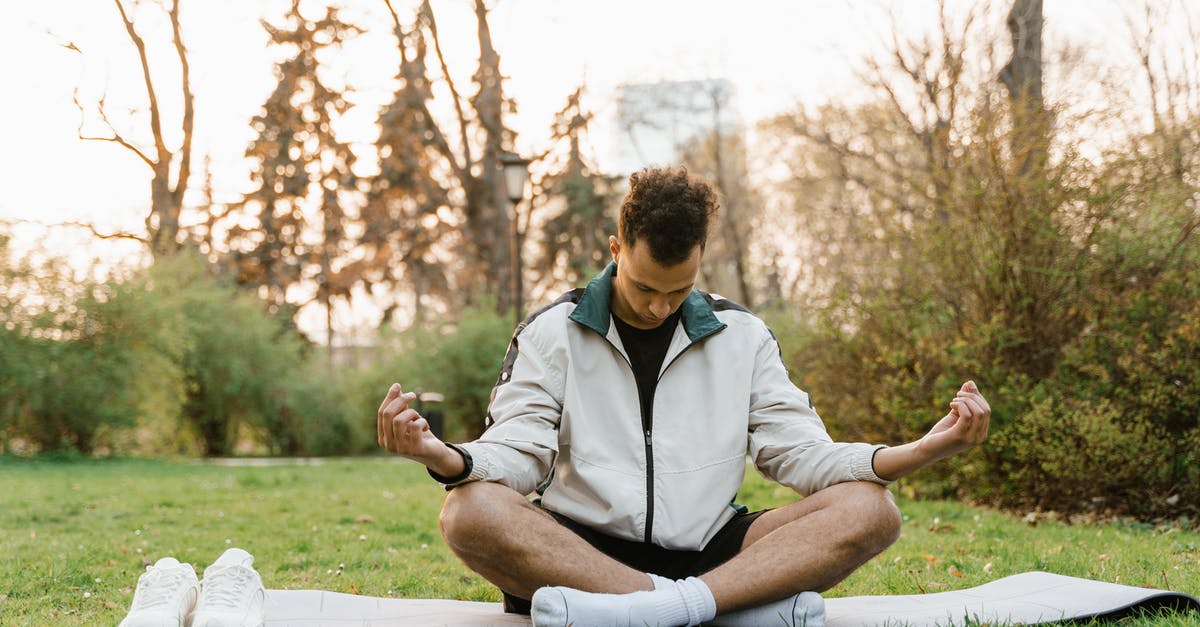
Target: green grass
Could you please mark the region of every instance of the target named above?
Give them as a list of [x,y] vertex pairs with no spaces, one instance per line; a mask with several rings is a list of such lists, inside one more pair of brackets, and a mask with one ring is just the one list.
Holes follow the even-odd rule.
[[[140,460],[29,461],[0,458],[0,625],[116,624],[128,609],[137,578],[146,565],[168,554],[203,569],[228,546],[239,546],[258,556],[257,567],[268,587],[322,589],[377,596],[499,601],[499,592],[459,563],[443,544],[435,523],[443,492],[416,464],[373,458],[269,467],[228,467],[196,462]],[[1138,524],[1069,525],[1043,521],[1034,526],[1012,516],[949,502],[899,500],[905,519],[902,540],[835,589],[830,596],[932,592],[973,586],[1021,571],[1042,570],[1121,583],[1200,593],[1200,532]],[[788,491],[751,476],[739,500],[756,509],[788,501]],[[1129,622],[1138,625],[1200,625],[1200,616],[1163,615]]]

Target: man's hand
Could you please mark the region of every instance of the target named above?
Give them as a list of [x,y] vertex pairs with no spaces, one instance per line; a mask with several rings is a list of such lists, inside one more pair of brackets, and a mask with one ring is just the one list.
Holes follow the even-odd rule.
[[950,412],[939,421],[926,435],[914,442],[890,448],[879,449],[874,455],[873,464],[876,475],[885,480],[894,480],[957,453],[977,446],[985,440],[988,431],[991,408],[972,380],[963,384],[950,404]]
[[393,453],[422,463],[438,474],[448,477],[460,474],[466,466],[461,454],[447,446],[431,432],[427,421],[407,405],[417,397],[415,393],[403,393],[402,388],[398,383],[393,383],[380,407],[377,416],[377,439],[380,446]]
[[938,460],[979,445],[985,440],[988,432],[991,408],[972,380],[963,384],[950,404],[950,412],[944,417],[923,437],[916,443],[920,452],[934,460]]

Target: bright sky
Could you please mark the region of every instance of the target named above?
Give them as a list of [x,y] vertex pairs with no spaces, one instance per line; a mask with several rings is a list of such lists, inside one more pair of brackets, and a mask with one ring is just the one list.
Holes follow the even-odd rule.
[[[507,80],[506,91],[521,108],[510,124],[519,131],[518,151],[531,154],[545,147],[552,117],[577,84],[587,81],[591,106],[601,119],[593,134],[593,153],[603,166],[612,156],[609,94],[620,83],[726,77],[735,83],[743,120],[751,122],[800,102],[813,103],[853,93],[855,61],[878,47],[889,26],[885,2],[835,0],[498,0],[492,2],[491,28]],[[87,221],[103,231],[139,231],[148,203],[148,169],[129,152],[113,143],[81,141],[75,136],[80,117],[71,97],[76,85],[87,104],[106,94],[111,120],[127,137],[146,146],[149,139],[140,69],[113,3],[101,0],[46,0],[8,3],[0,13],[0,143],[0,217],[42,222]],[[283,15],[289,0],[182,0],[182,32],[190,53],[196,108],[196,160],[211,155],[217,201],[232,201],[249,186],[242,154],[252,135],[248,123],[272,88],[275,57],[257,20]],[[357,91],[358,108],[343,128],[354,142],[370,143],[377,107],[390,99],[398,58],[383,0],[342,0],[344,18],[366,29],[332,64]],[[1047,0],[1047,36],[1090,45],[1123,37],[1123,12],[1117,1]],[[469,80],[478,54],[471,0],[434,0],[443,42],[460,91],[474,92]],[[133,13],[150,47],[151,61],[167,110],[167,128],[178,117],[177,74],[166,18],[153,2],[145,1]],[[93,251],[107,258],[141,254],[134,242],[96,244],[77,231],[26,226],[17,229],[18,246],[42,239],[57,251]],[[936,13],[934,2],[895,3],[904,29],[931,28]],[[410,23],[416,0],[395,0],[401,18]],[[1001,24],[1009,2],[1003,0],[990,18]],[[97,134],[105,130],[91,114],[84,129]],[[308,0],[302,5],[314,16],[325,2]],[[84,53],[79,55],[60,44],[73,41]]]

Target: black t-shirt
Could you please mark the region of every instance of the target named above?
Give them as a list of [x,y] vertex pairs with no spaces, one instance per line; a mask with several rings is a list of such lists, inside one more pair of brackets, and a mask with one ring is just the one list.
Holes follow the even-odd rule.
[[650,427],[645,421],[651,414],[651,408],[659,373],[681,315],[679,309],[658,327],[651,329],[638,329],[628,324],[615,315],[612,316],[622,343],[629,358],[638,388],[644,428]]

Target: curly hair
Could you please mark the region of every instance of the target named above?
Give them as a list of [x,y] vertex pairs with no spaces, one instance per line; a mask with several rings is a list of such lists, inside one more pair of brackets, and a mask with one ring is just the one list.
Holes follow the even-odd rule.
[[719,208],[718,196],[708,180],[689,174],[685,167],[665,167],[660,168],[645,168],[630,175],[630,190],[622,202],[618,222],[618,228],[623,245],[630,246],[643,239],[648,243],[651,257],[663,265],[674,265],[686,260],[696,246],[705,247],[710,221]]

